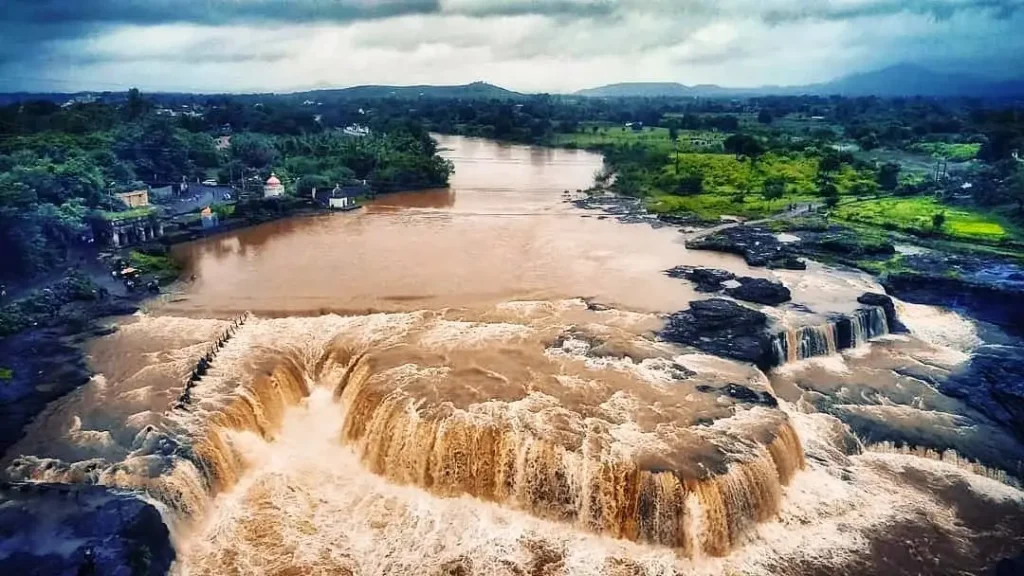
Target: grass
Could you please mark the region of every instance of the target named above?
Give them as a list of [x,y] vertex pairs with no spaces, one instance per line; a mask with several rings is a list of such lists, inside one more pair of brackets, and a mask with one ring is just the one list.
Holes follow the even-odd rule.
[[[996,216],[976,210],[947,206],[930,197],[889,197],[850,203],[839,206],[833,214],[837,219],[921,235],[937,235],[968,242],[997,243],[1014,238],[1015,230]],[[945,222],[939,231],[933,227],[933,217],[938,213],[945,213]]]
[[[580,148],[599,148],[603,146],[642,144],[666,152],[672,152],[675,148],[667,128],[657,127],[646,127],[639,132],[619,125],[589,123],[583,123],[578,132],[556,134],[552,143],[556,146],[570,146]],[[679,150],[691,150],[690,139],[699,138],[708,140],[710,149],[720,148],[724,135],[712,132],[680,130],[678,146]],[[593,127],[599,129],[595,134]]]
[[723,215],[732,215],[747,218],[760,218],[772,215],[783,211],[788,203],[795,201],[794,197],[768,202],[755,195],[746,196],[744,202],[736,202],[731,195],[705,194],[686,196],[682,196],[663,194],[656,194],[645,199],[647,209],[651,212],[659,214],[665,214],[685,212],[692,213],[706,220],[716,220]]
[[0,381],[9,381],[13,379],[14,375],[13,370],[10,368],[4,367],[0,367]]
[[101,215],[104,220],[111,221],[143,217],[151,215],[155,212],[155,209],[151,207],[141,207],[118,212],[109,212],[105,211],[101,212]]
[[[763,155],[753,167],[749,160],[740,160],[730,154],[692,153],[679,153],[677,170],[675,154],[654,180],[650,189],[645,190],[648,209],[656,213],[691,212],[711,221],[722,215],[732,215],[750,218],[764,217],[784,211],[788,204],[823,201],[816,195],[818,159],[797,154],[789,155],[770,153]],[[665,193],[676,188],[683,179],[692,174],[703,175],[703,194],[683,196]],[[833,177],[841,193],[851,190],[857,183],[870,177],[847,167]],[[771,178],[783,178],[786,182],[786,192],[782,198],[769,202],[760,197],[766,181]]]
[[176,279],[179,273],[179,268],[169,256],[147,254],[143,252],[132,250],[129,255],[129,261],[132,267],[137,269],[144,274],[151,274],[161,281],[168,281]]
[[982,145],[975,143],[966,143],[952,144],[940,142],[926,142],[916,144],[911,147],[913,151],[930,155],[935,158],[943,158],[955,162],[965,162],[975,159]]

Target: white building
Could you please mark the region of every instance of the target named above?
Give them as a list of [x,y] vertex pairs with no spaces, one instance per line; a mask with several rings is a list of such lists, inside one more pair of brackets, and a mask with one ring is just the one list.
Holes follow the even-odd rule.
[[284,186],[273,172],[264,186],[264,198],[278,197],[283,195],[285,190]]
[[364,137],[370,135],[370,128],[357,124],[353,124],[348,126],[343,129],[343,133],[349,136],[360,137]]

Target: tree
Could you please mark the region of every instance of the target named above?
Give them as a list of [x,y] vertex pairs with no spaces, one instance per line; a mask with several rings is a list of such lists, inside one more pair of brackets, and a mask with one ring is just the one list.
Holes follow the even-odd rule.
[[760,109],[758,116],[758,122],[766,125],[770,125],[773,121],[773,116],[769,110],[765,109]]
[[1017,168],[1016,172],[1010,181],[1009,194],[1012,201],[1016,203],[1018,214],[1024,215],[1024,168]]
[[901,167],[899,163],[889,162],[880,166],[877,177],[877,181],[880,188],[887,191],[891,191],[895,190],[899,183],[899,179]]
[[702,175],[698,174],[694,174],[685,177],[680,180],[674,192],[677,195],[683,196],[698,195],[703,193],[703,189],[704,179]]
[[779,176],[771,176],[773,177],[766,178],[763,184],[761,195],[770,206],[772,201],[781,199],[785,194],[787,184],[787,180],[783,177]]
[[145,112],[148,106],[148,104],[141,95],[140,91],[136,88],[131,88],[128,93],[127,103],[125,107],[125,114],[130,122],[139,119]]
[[828,148],[824,152],[819,160],[818,169],[819,177],[824,180],[830,179],[831,175],[840,170],[842,166],[842,160],[838,151]]
[[734,134],[725,139],[723,143],[724,150],[735,155],[738,160],[744,157],[755,160],[765,153],[764,147],[758,139],[750,135],[744,134]]
[[674,120],[669,123],[669,137],[673,144],[673,149],[675,164],[675,171],[678,175],[679,169],[679,155],[678,148],[679,132],[678,123]]

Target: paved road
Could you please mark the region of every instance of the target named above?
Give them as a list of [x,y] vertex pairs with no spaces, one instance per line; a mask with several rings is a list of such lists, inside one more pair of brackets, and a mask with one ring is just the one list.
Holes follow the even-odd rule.
[[741,225],[756,225],[785,218],[797,216],[811,212],[818,208],[819,204],[800,204],[792,210],[786,211],[763,219],[750,221],[737,221],[729,222],[708,228],[692,232],[686,235],[687,240],[692,240],[713,234],[720,231]]
[[[220,203],[225,202],[223,195],[231,192],[231,188],[227,186],[206,186],[195,184],[191,184],[186,196],[178,199],[174,199],[171,203],[165,204],[169,209],[171,215],[179,215],[195,211],[213,203]],[[193,196],[198,198],[192,201]]]

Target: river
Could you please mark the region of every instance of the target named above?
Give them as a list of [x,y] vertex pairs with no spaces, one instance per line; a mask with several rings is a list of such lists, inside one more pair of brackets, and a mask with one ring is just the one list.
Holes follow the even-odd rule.
[[[867,275],[813,265],[801,272],[756,270],[735,256],[687,250],[677,228],[624,223],[567,202],[590,183],[602,160],[590,152],[523,147],[445,135],[439,144],[456,169],[450,189],[385,195],[357,212],[283,220],[175,247],[174,255],[184,266],[185,287],[88,344],[95,380],[47,409],[3,463],[8,478],[97,483],[142,491],[160,504],[175,536],[181,574],[767,574],[977,572],[1019,549],[1019,527],[1024,525],[1024,495],[999,465],[1022,450],[1013,438],[931,384],[964,363],[980,339],[974,322],[937,308],[898,304],[910,334],[884,334],[840,354],[792,362],[766,374],[751,365],[710,356],[656,338],[665,316],[704,296],[662,272],[685,263],[780,280],[793,291],[794,304],[764,310],[780,327],[793,331],[855,309],[858,294],[881,290]],[[202,355],[212,357],[211,368],[186,391],[184,383]],[[931,438],[962,453],[907,449]]]

